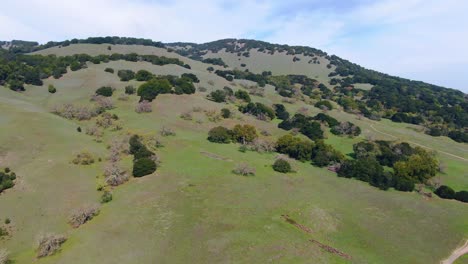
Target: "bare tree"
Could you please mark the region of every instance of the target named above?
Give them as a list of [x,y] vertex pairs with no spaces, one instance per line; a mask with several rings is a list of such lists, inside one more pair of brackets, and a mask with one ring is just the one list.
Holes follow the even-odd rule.
[[9,253],[8,251],[4,249],[0,249],[0,264],[5,264],[9,263]]
[[43,257],[52,255],[58,251],[63,243],[68,239],[65,236],[51,233],[47,234],[40,234],[37,239],[36,243],[37,249],[37,257]]
[[152,107],[150,102],[145,100],[143,101],[138,103],[138,104],[135,109],[136,112],[139,113],[145,113],[152,112]]
[[116,163],[112,162],[105,166],[104,171],[105,180],[106,184],[110,185],[111,186],[117,186],[122,184],[128,181],[129,177],[126,171],[119,167]]
[[249,165],[245,163],[237,164],[233,171],[233,173],[240,175],[247,176],[251,175],[255,175],[256,171],[255,168],[250,167]]
[[69,218],[69,223],[75,228],[76,228],[84,224],[88,221],[95,217],[95,216],[99,214],[99,206],[97,205],[87,205],[80,208],[79,208],[72,212]]

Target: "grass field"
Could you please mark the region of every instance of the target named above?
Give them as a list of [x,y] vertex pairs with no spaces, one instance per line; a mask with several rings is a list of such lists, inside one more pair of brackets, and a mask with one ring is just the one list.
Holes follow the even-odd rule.
[[[201,80],[200,85],[212,90],[228,85],[238,87],[206,71],[207,65],[182,58],[193,66],[191,71],[174,65],[157,66],[142,62],[134,63],[120,61],[96,65],[90,64],[87,69],[69,73],[59,80],[48,79],[43,87],[27,87],[27,91],[19,94],[0,86],[0,127],[5,133],[0,133],[0,167],[10,166],[19,176],[16,186],[0,195],[0,226],[7,217],[11,219],[12,237],[0,241],[0,248],[8,249],[16,263],[304,263],[438,263],[468,237],[468,209],[464,203],[436,198],[428,199],[414,192],[381,191],[357,180],[338,178],[333,172],[295,161],[296,173],[280,174],[271,168],[275,155],[238,151],[238,144],[213,144],[206,140],[208,130],[217,125],[232,126],[238,123],[248,123],[271,132],[273,139],[286,132],[278,129],[275,122],[263,122],[237,112],[234,105],[218,104],[205,99],[206,92],[193,95],[160,95],[153,103],[153,113],[138,114],[133,110],[139,98],[131,96],[129,101],[116,100],[128,83],[120,82],[116,75],[104,72],[104,68],[125,69],[146,69],[157,74],[195,73]],[[106,147],[112,138],[134,133],[157,135],[163,127],[173,128],[177,135],[170,137],[161,137],[164,147],[156,150],[163,163],[155,174],[130,181],[114,189],[112,202],[102,205],[100,215],[75,230],[67,224],[67,217],[72,210],[84,204],[98,202],[100,193],[96,191],[108,153]],[[327,142],[345,154],[351,153],[353,144],[367,138],[410,141],[439,151],[438,156],[446,165],[446,173],[440,175],[442,181],[458,190],[468,189],[467,161],[441,153],[441,151],[468,159],[467,146],[444,138],[434,138],[416,131],[416,126],[394,123],[387,120],[376,122],[337,110],[328,113],[339,120],[350,120],[361,127],[364,135],[353,139],[328,135]],[[70,102],[86,105],[95,89],[103,85],[110,85],[117,89],[113,99],[117,107],[109,112],[117,114],[124,125],[123,130],[115,132],[105,131],[102,144],[94,141],[92,137],[76,131],[77,126],[86,127],[90,122],[70,121],[51,114],[50,109],[56,104]],[[36,260],[33,245],[36,235],[42,232],[66,233],[68,240],[57,255]],[[194,113],[194,120],[184,120],[179,117],[181,113],[192,110],[194,106],[213,111],[227,106],[236,112],[237,118],[212,123],[201,113]],[[107,53],[107,45],[80,45],[40,51],[44,54]],[[104,160],[88,166],[70,164],[74,154],[85,149]],[[112,52],[131,52],[165,54],[161,49],[136,46],[112,46]],[[231,172],[235,165],[243,161],[256,169],[256,175],[247,177],[236,175]],[[254,97],[255,102],[278,103],[282,101],[269,85],[263,98]],[[309,239],[314,239],[349,255],[352,259],[346,259],[321,249]],[[307,106],[311,115],[321,112],[318,108],[301,103],[285,105],[291,113]],[[310,229],[308,233],[285,221],[280,215],[288,215],[298,223]],[[47,92],[49,82],[57,86],[57,93],[52,95]],[[131,156],[125,156],[121,164],[128,169],[131,165]],[[283,67],[276,72],[289,73]],[[466,256],[456,263],[466,263]],[[258,57],[251,54],[252,61]],[[258,67],[263,67],[261,58]],[[172,53],[166,56],[178,57]]]

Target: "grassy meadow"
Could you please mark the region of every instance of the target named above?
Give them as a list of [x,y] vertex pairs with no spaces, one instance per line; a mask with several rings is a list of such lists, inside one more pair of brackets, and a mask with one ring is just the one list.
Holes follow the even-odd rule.
[[[143,62],[116,61],[96,65],[89,62],[87,69],[67,73],[60,79],[48,79],[42,87],[28,86],[24,93],[17,93],[0,86],[0,167],[10,166],[18,176],[16,185],[0,195],[0,226],[6,217],[11,219],[11,236],[0,240],[0,247],[10,251],[15,264],[30,263],[353,263],[439,263],[468,236],[468,207],[461,202],[436,198],[428,199],[414,192],[382,191],[358,180],[341,178],[326,169],[297,161],[293,161],[294,173],[282,174],[271,169],[276,153],[239,152],[239,144],[217,144],[207,141],[207,133],[212,127],[221,125],[231,127],[237,124],[252,124],[259,130],[269,130],[272,139],[285,134],[284,130],[278,129],[276,121],[266,122],[241,114],[235,105],[214,103],[205,98],[208,92],[227,85],[240,90],[238,81],[231,83],[205,70],[209,65],[191,60],[160,48],[137,46],[112,45],[110,52],[105,45],[78,44],[67,47],[46,49],[37,53],[64,55],[81,53],[100,54],[133,52],[179,58],[192,66],[191,70],[173,65],[158,66]],[[110,140],[135,133],[158,136],[165,147],[155,150],[163,162],[155,174],[134,179],[112,190],[113,200],[101,206],[101,214],[79,228],[72,228],[66,221],[71,211],[82,205],[99,202],[100,192],[96,189],[102,181]],[[434,138],[417,131],[417,126],[383,120],[376,122],[337,110],[327,112],[340,121],[349,120],[361,127],[363,134],[357,138],[338,137],[328,132],[326,141],[345,154],[352,153],[352,145],[367,138],[406,141],[434,149],[446,168],[439,176],[443,182],[458,190],[468,190],[468,146],[443,137]],[[156,74],[171,74],[194,73],[202,80],[197,86],[207,87],[207,92],[197,92],[193,95],[160,95],[152,102],[153,112],[137,114],[134,109],[139,98],[132,94],[127,101],[118,100],[126,85],[138,86],[141,82],[121,82],[116,74],[104,72],[105,67],[136,70],[145,69]],[[105,130],[101,143],[77,129],[92,125],[92,121],[71,121],[50,113],[53,106],[65,103],[88,105],[95,89],[108,84],[117,90],[112,97],[116,107],[108,112],[117,114],[124,127],[119,131]],[[251,71],[271,70],[275,73],[306,74],[323,81],[329,72],[324,61],[320,65],[308,64],[305,58],[293,65],[292,56],[283,54],[271,56],[252,51],[249,58],[222,52],[206,56],[221,57],[230,67],[239,67],[244,62]],[[68,239],[54,256],[37,259],[33,246],[37,235],[42,232],[53,232],[67,235]],[[236,113],[234,118],[212,123],[202,111],[219,111],[224,106]],[[93,165],[77,165],[70,163],[75,154],[85,149],[97,159]],[[267,86],[264,98],[254,96],[253,100],[270,104],[282,102],[272,86]],[[284,106],[292,113],[303,107],[313,116],[322,110],[298,101]],[[239,162],[256,168],[255,176],[237,176],[232,171]],[[329,252],[312,243],[311,238],[349,255],[349,259]],[[287,215],[301,225],[310,229],[310,234],[284,220],[281,215]],[[193,120],[183,120],[179,115],[193,110],[195,106],[203,110],[193,113]],[[164,137],[158,134],[163,127],[171,128],[177,135]],[[125,155],[120,164],[131,172],[131,156]],[[47,84],[56,86],[57,94],[47,93]],[[466,263],[467,258],[463,257],[456,263]]]

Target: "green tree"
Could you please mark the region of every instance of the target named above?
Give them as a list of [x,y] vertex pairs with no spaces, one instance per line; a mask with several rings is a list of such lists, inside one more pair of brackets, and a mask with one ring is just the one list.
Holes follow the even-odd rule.
[[170,83],[167,79],[152,79],[147,82],[143,84],[138,88],[137,95],[140,96],[140,101],[142,101],[146,100],[151,102],[153,100],[160,94],[170,93],[172,88],[171,84]]
[[221,143],[230,143],[232,138],[230,130],[224,127],[220,126],[219,126],[211,129],[208,134],[208,139],[210,142]]
[[443,185],[436,189],[435,194],[444,199],[454,199],[456,194],[454,190],[451,188],[445,185]]
[[113,93],[113,89],[111,87],[107,86],[104,86],[97,89],[95,93],[98,95],[104,96],[107,97],[111,97]]
[[238,124],[236,125],[235,125],[231,132],[232,134],[233,139],[238,142],[244,144],[252,142],[252,141],[258,137],[255,127],[250,125],[242,125]]
[[156,171],[157,167],[156,163],[151,159],[149,158],[140,158],[135,161],[133,165],[133,176],[136,177],[140,177],[145,176],[151,174]]
[[428,152],[421,148],[417,147],[415,150],[416,154],[411,155],[407,161],[399,161],[394,164],[395,175],[399,177],[405,178],[414,182],[419,182],[423,183],[436,174],[438,170],[438,162],[433,154]]
[[56,89],[54,85],[50,84],[49,84],[48,88],[48,92],[54,94],[52,93],[56,93]]
[[287,160],[283,159],[278,159],[274,162],[273,167],[273,169],[278,172],[282,173],[286,173],[291,172],[291,166],[289,162]]
[[138,81],[146,81],[150,80],[153,76],[154,75],[150,72],[146,70],[139,70],[135,75],[135,79]]

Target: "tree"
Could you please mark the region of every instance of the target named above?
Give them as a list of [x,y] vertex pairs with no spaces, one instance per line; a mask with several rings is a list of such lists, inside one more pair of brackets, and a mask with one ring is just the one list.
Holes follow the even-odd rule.
[[243,90],[238,90],[235,92],[235,96],[237,99],[244,100],[246,102],[251,102],[251,99],[248,93],[249,92],[247,92]]
[[104,87],[101,87],[95,91],[96,95],[99,95],[107,97],[111,97],[113,93],[113,89],[111,87],[107,86],[102,86]]
[[156,171],[157,167],[155,162],[150,158],[146,157],[135,160],[133,166],[133,176],[136,177],[140,177],[145,176],[151,174]]
[[172,88],[171,84],[170,83],[167,79],[152,79],[147,82],[143,84],[138,88],[137,95],[140,96],[140,101],[142,101],[146,100],[150,102],[153,100],[160,94],[170,93]]
[[258,137],[255,127],[250,125],[242,125],[236,124],[238,125],[235,125],[231,132],[232,136],[233,139],[238,142],[244,144],[252,142],[252,141]]
[[226,108],[222,108],[221,111],[221,116],[226,119],[226,118],[230,118],[232,114],[230,110]]
[[54,94],[52,93],[56,93],[56,87],[55,89],[54,85],[50,84],[48,87],[48,92]]
[[208,134],[208,139],[210,142],[221,143],[230,143],[232,138],[230,130],[224,127],[220,126],[219,126],[211,129]]
[[283,159],[280,158],[275,161],[273,165],[273,169],[278,172],[285,173],[291,172],[291,166],[287,160]]
[[119,70],[118,73],[118,75],[120,79],[120,81],[129,81],[135,78],[135,73],[131,70]]
[[455,199],[462,202],[467,203],[468,203],[468,191],[460,191],[455,194]]
[[428,152],[421,148],[417,147],[415,150],[416,154],[411,155],[407,161],[399,161],[394,164],[395,175],[399,177],[405,178],[414,182],[418,182],[423,183],[436,174],[438,170],[438,162],[435,158],[434,154]]
[[146,81],[150,80],[153,76],[154,75],[150,72],[142,69],[143,70],[140,70],[136,73],[135,78],[138,81]]
[[196,75],[192,73],[183,73],[181,76],[182,79],[186,79],[189,80],[194,83],[199,83],[200,81]]
[[273,106],[275,110],[276,117],[282,120],[286,120],[288,119],[290,115],[287,111],[284,105],[282,104],[274,104]]
[[292,158],[303,161],[310,160],[314,146],[312,141],[307,140],[303,140],[298,137],[295,137],[289,134],[283,136],[279,138],[276,144],[276,148],[279,153],[288,154]]
[[130,86],[126,86],[125,89],[125,94],[129,94],[130,95],[135,93],[135,88],[133,86],[129,85]]
[[105,68],[105,70],[103,71],[110,73],[114,73],[114,69],[112,68]]
[[447,199],[454,199],[456,194],[454,190],[451,188],[445,185],[441,185],[435,192],[435,194],[439,196],[440,198]]
[[196,90],[195,87],[192,82],[191,79],[184,78],[180,78],[175,81],[175,94],[191,94],[195,93]]
[[323,101],[316,102],[314,106],[321,109],[332,110],[333,108],[333,106],[330,101],[326,100],[321,100]]
[[216,90],[212,92],[211,92],[209,96],[212,100],[218,103],[225,102],[226,98],[226,94],[225,91],[221,90]]

